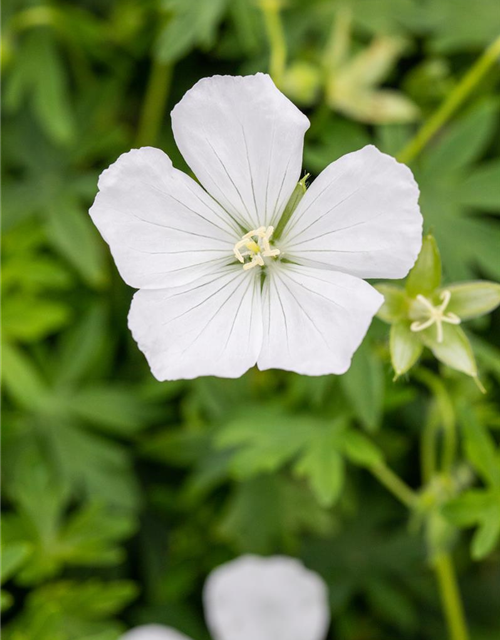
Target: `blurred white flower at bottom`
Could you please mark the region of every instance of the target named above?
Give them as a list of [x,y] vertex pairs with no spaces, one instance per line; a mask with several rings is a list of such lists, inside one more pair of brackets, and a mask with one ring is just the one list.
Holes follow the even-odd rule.
[[185,635],[169,627],[155,624],[150,624],[137,627],[127,632],[120,637],[120,640],[192,640]]
[[[330,620],[327,589],[323,580],[315,573],[305,568],[299,560],[283,556],[276,556],[268,558],[246,555],[219,567],[212,572],[206,582],[203,595],[205,615],[213,640],[325,640]],[[172,629],[158,625],[146,625],[127,632],[120,640],[191,640],[185,636]]]

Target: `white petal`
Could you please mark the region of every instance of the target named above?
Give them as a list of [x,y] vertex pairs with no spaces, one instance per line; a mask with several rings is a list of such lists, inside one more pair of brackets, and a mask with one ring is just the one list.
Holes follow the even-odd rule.
[[195,181],[173,167],[170,158],[158,148],[142,148],[125,153],[99,177],[100,190],[90,211],[91,217],[110,247],[121,275],[128,284],[137,288],[159,288],[181,284],[234,259],[232,248],[241,235],[241,231],[228,215]]
[[119,640],[191,640],[187,636],[171,628],[161,625],[151,624],[149,625],[142,625],[131,630],[120,636]]
[[360,344],[375,314],[383,302],[383,296],[367,283],[353,276],[339,272],[287,264],[269,270],[263,289],[263,310],[264,344],[257,363],[260,370],[273,368],[289,370],[308,375],[342,374],[349,368],[352,356]]
[[324,266],[365,278],[403,278],[413,265],[420,250],[422,237],[422,218],[418,204],[419,190],[410,170],[390,156],[382,153],[372,146],[367,146],[360,150],[346,155],[328,166],[313,183],[302,199],[283,233],[283,239],[279,246],[289,259],[305,264]]
[[134,296],[129,315],[129,327],[139,347],[146,357],[154,375],[158,380],[190,379],[205,375],[225,377],[238,377],[255,364],[262,342],[262,322],[260,280],[257,270],[245,271],[239,266],[225,267],[220,272],[203,277],[187,285],[167,290],[140,290]]
[[324,640],[329,624],[329,609],[326,585],[318,575],[308,570],[298,560],[279,556],[264,558],[253,556],[244,556],[219,567],[209,577],[204,588],[204,603],[206,620],[214,640]]
[[183,98],[172,112],[172,123],[175,140],[186,161],[207,191],[248,230],[275,223],[279,217],[300,177],[304,134],[310,122],[276,87],[269,76],[260,73],[253,76],[240,77],[216,76],[200,80]]

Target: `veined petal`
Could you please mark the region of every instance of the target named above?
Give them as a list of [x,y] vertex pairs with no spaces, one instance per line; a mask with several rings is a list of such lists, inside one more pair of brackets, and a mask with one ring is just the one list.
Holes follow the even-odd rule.
[[329,623],[329,609],[326,585],[318,575],[307,569],[297,560],[282,556],[267,558],[247,555],[221,566],[211,573],[205,585],[204,594],[205,618],[215,640],[325,640]]
[[129,327],[140,349],[145,354],[154,376],[159,380],[190,379],[205,375],[225,377],[238,377],[255,364],[262,342],[262,323],[260,277],[256,270],[244,271],[240,265],[222,268],[219,272],[198,279],[188,285],[166,290],[140,290],[134,296],[129,315]]
[[191,640],[187,636],[169,627],[155,624],[149,624],[137,627],[120,636],[119,640]]
[[382,153],[370,145],[356,152],[348,154],[328,166],[313,183],[302,199],[284,230],[279,247],[287,258],[298,263],[331,268],[364,278],[402,278],[406,275],[418,256],[422,240],[422,218],[418,204],[419,190],[410,170],[390,156]]
[[206,190],[233,216],[248,230],[277,223],[280,216],[300,176],[302,164],[303,136],[309,125],[308,120],[276,87],[269,76],[259,73],[253,76],[242,77],[216,76],[201,80],[185,95],[172,112],[172,123],[175,140],[184,158]]
[[90,211],[90,215],[110,248],[120,273],[127,284],[136,288],[159,288],[180,285],[235,259],[232,249],[241,232],[225,211],[191,178],[173,167],[170,158],[159,149],[145,147],[127,152],[100,175],[99,192]]
[[385,299],[371,285],[356,277],[340,272],[289,264],[284,264],[270,269],[263,288],[263,312],[264,342],[257,364],[260,370],[275,368],[289,370],[308,375],[342,374],[349,368],[352,357],[364,337],[373,317]]

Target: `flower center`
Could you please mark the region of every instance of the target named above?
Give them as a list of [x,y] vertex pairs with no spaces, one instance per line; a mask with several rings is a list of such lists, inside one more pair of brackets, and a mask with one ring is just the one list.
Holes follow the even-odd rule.
[[437,332],[437,342],[442,344],[443,338],[443,323],[447,323],[457,325],[461,322],[460,318],[452,312],[444,313],[450,301],[451,297],[450,291],[443,291],[440,296],[441,305],[435,306],[426,298],[422,295],[417,295],[416,299],[424,307],[423,312],[424,319],[415,321],[410,326],[411,331],[416,332],[422,331],[435,324]]
[[267,227],[261,227],[250,231],[243,236],[235,245],[233,249],[235,256],[243,265],[243,269],[247,270],[257,266],[261,267],[265,266],[265,262],[264,258],[275,258],[280,254],[280,250],[275,248],[271,248],[270,240],[275,228],[271,226]]

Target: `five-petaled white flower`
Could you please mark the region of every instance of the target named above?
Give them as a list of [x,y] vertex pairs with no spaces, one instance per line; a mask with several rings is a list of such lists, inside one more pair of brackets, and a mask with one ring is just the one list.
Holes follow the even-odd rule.
[[218,76],[200,80],[172,111],[173,132],[179,149],[202,186],[173,167],[169,157],[158,149],[144,148],[124,154],[100,176],[98,195],[89,213],[110,247],[123,280],[139,290],[134,296],[129,316],[129,327],[159,381],[207,375],[238,377],[255,364],[261,369],[279,368],[310,375],[344,373],[384,298],[361,278],[403,278],[414,263],[421,245],[422,220],[418,205],[418,188],[409,169],[370,145],[330,164],[311,185],[285,225],[279,223],[300,178],[304,135],[310,121],[277,89],[267,74],[243,77]]
[[[219,567],[209,576],[204,589],[204,606],[206,621],[212,636],[213,640],[324,640],[328,630],[330,618],[327,588],[322,579],[315,573],[305,568],[300,561],[284,556],[265,558],[247,555]],[[191,640],[184,635],[170,628],[159,625],[146,625],[127,632],[120,640]]]

